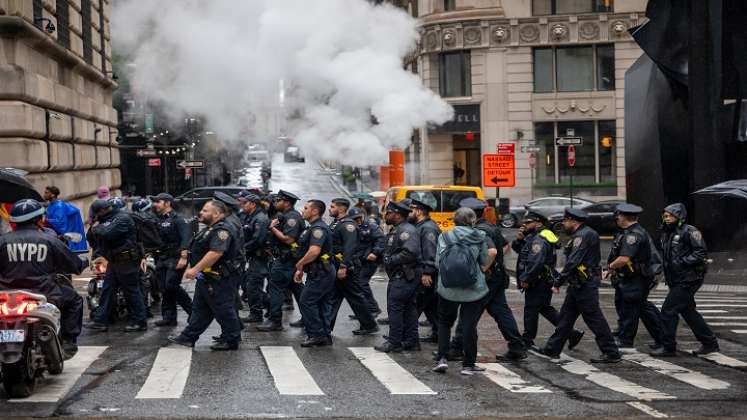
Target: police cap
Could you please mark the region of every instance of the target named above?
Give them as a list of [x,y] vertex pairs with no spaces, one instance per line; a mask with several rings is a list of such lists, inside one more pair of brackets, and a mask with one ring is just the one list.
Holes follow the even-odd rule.
[[360,219],[364,218],[365,214],[361,209],[357,207],[352,207],[348,212],[348,217],[352,218],[353,219]]
[[134,202],[132,206],[132,210],[136,212],[144,212],[152,208],[152,201],[146,198],[141,198]]
[[121,197],[113,197],[108,200],[114,209],[121,209],[126,208],[127,205]]
[[22,223],[27,222],[42,216],[45,212],[45,208],[36,200],[32,199],[24,199],[16,202],[13,206],[10,213],[10,222],[15,223]]
[[616,213],[627,215],[637,215],[643,212],[643,209],[639,206],[627,203],[621,203],[616,206]]
[[582,222],[586,221],[588,215],[585,211],[578,208],[574,208],[566,207],[564,213],[564,218],[567,218]]
[[294,203],[298,201],[299,197],[292,193],[283,190],[279,190],[277,196],[277,200],[283,200],[288,201]]
[[409,198],[406,198],[402,200],[401,199],[400,203],[409,208],[412,204],[412,202],[413,200]]
[[164,201],[168,202],[173,203],[175,199],[172,195],[168,193],[163,192],[156,195],[153,199],[153,201],[157,202],[158,201]]
[[236,197],[239,202],[248,202],[259,203],[262,199],[257,195],[249,191],[242,191],[238,193]]
[[238,206],[238,202],[234,198],[229,195],[225,193],[220,191],[216,191],[214,194],[214,199],[220,201],[229,206],[234,207]]
[[543,223],[541,224],[546,224],[548,220],[545,216],[537,212],[533,211],[527,211],[524,216],[523,219],[523,223],[538,222]]
[[108,208],[112,207],[112,204],[108,201],[110,200],[100,199],[96,199],[92,204],[90,208],[91,212],[95,215]]
[[350,200],[349,200],[345,198],[335,198],[330,201],[336,205],[347,207],[349,208],[351,203]]
[[390,201],[387,206],[386,209],[387,212],[394,212],[406,216],[410,213],[410,209],[408,205],[406,205],[401,202],[394,201]]
[[416,199],[412,199],[410,205],[411,208],[415,208],[423,210],[429,212],[433,211],[433,207],[421,201]]
[[464,199],[459,202],[459,207],[469,208],[475,211],[481,211],[487,208],[487,203],[483,201],[473,197],[469,197]]

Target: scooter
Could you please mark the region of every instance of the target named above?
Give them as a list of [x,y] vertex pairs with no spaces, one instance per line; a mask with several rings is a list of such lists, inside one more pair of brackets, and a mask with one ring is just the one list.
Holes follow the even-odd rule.
[[[87,294],[86,299],[89,311],[90,318],[93,319],[96,312],[101,304],[104,279],[107,268],[107,262],[103,259],[98,259],[93,262],[91,269],[93,275],[87,287]],[[149,255],[145,258],[142,269],[141,282],[142,291],[146,311],[150,311],[152,300],[151,292],[152,288],[152,284],[156,281],[155,268],[155,261],[153,257]],[[117,291],[115,303],[110,310],[109,318],[109,322],[113,323],[121,319],[126,319],[128,314],[127,307],[127,303],[124,294],[121,289]]]

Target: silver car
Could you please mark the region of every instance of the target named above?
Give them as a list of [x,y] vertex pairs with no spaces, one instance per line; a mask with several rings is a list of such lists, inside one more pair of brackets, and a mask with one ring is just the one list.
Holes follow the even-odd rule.
[[[510,228],[518,226],[526,211],[530,210],[539,213],[546,217],[563,212],[566,207],[571,207],[571,198],[563,196],[550,196],[535,199],[522,206],[512,206],[509,213],[503,216],[501,222],[501,226],[505,228]],[[584,207],[594,203],[591,201],[575,197],[573,199],[573,207]]]

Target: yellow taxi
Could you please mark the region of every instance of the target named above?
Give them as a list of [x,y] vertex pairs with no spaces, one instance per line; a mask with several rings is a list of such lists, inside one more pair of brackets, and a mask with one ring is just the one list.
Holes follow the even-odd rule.
[[[464,199],[469,198],[475,198],[485,201],[484,193],[480,187],[468,186],[444,185],[440,186],[428,185],[419,185],[417,186],[404,186],[392,187],[387,191],[385,199],[384,208],[391,201],[400,201],[407,198],[416,199],[431,206],[435,210],[430,213],[431,218],[438,224],[442,231],[446,231],[451,230],[454,226],[453,217],[455,212],[459,207],[459,202]],[[486,219],[492,223],[496,222],[495,210],[492,206],[488,206],[484,215]]]

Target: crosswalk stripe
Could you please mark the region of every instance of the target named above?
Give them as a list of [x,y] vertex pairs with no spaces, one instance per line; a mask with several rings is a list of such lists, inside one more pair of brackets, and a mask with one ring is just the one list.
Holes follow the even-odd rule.
[[[697,308],[725,308],[723,307],[732,308],[747,308],[747,304],[730,304],[712,303],[700,304],[702,303],[697,303]],[[655,305],[659,308],[661,308],[662,304],[659,304]]]
[[668,418],[668,415],[657,410],[645,404],[638,402],[627,402],[628,405],[637,409],[655,418]]
[[192,348],[176,347],[160,348],[146,380],[136,396],[136,399],[176,399],[181,398],[184,389],[188,378],[191,365],[192,353]]
[[660,359],[656,359],[647,354],[636,352],[623,354],[624,359],[651,369],[659,373],[673,378],[701,389],[710,390],[715,390],[726,389],[730,387],[729,383],[708,376],[703,374],[677,365]]
[[728,311],[727,310],[711,309],[698,309],[698,313],[699,312],[702,314],[715,314],[713,313],[719,314],[728,313]]
[[[698,298],[695,300],[697,304],[704,303],[716,303],[720,302],[727,303],[747,303],[747,299],[741,298]],[[658,298],[651,298],[650,301],[655,302],[662,302],[666,299]]]
[[705,316],[702,318],[706,319],[723,320],[747,320],[747,316]]
[[386,354],[369,347],[350,347],[349,349],[368,370],[389,390],[391,394],[402,395],[435,395],[438,394],[424,384],[403,368]]
[[509,391],[515,393],[549,393],[553,392],[539,385],[530,385],[517,374],[497,363],[478,363],[477,365],[486,369],[483,375],[496,384]]
[[742,327],[747,327],[747,322],[710,322],[709,325],[712,326],[723,326]]
[[731,330],[731,332],[738,334],[747,334],[747,330]]
[[585,362],[571,357],[564,353],[562,353],[559,360],[555,359],[551,359],[534,351],[530,351],[535,355],[552,361],[568,372],[585,377],[586,380],[613,391],[625,394],[639,400],[646,401],[675,399],[677,398],[660,391],[644,387],[612,374],[601,371],[595,367]]
[[747,363],[738,360],[717,352],[704,355],[697,356],[723,366],[730,367],[742,368],[747,367]]
[[91,364],[100,357],[100,355],[108,348],[105,346],[81,346],[75,356],[64,363],[64,371],[59,375],[47,375],[43,381],[37,384],[37,388],[34,394],[27,398],[21,399],[10,399],[11,402],[30,403],[53,403],[58,401],[65,396]]
[[306,369],[292,346],[260,346],[260,349],[273,379],[276,388],[281,395],[324,395],[324,393],[319,387],[311,375]]

